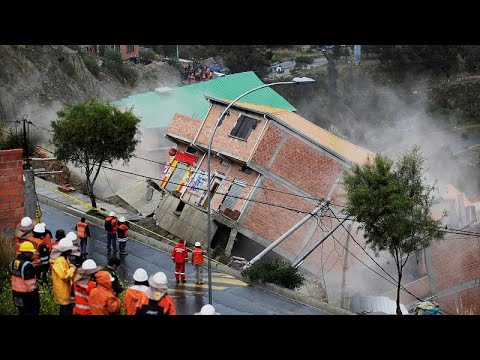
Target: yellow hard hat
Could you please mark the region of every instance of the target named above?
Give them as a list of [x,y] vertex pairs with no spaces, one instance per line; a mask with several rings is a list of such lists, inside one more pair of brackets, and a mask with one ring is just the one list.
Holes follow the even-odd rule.
[[22,242],[19,248],[19,251],[22,252],[35,252],[35,249],[33,244],[29,241],[25,241],[23,242]]

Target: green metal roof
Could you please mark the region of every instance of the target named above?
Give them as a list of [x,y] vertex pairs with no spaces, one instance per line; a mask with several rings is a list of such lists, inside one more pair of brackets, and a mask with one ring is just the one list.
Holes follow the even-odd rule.
[[[154,91],[131,96],[112,103],[133,108],[133,112],[141,118],[143,125],[147,128],[165,127],[169,125],[175,113],[180,113],[197,119],[203,120],[208,111],[210,104],[205,95],[212,97],[232,100],[246,91],[263,84],[254,72],[237,73],[214,79],[176,88],[171,91],[160,93]],[[267,87],[247,95],[240,100],[244,102],[295,111],[297,110],[274,90]]]

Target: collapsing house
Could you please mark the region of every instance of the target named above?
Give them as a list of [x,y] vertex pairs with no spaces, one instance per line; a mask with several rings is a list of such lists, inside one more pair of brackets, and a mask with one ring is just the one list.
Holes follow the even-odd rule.
[[[211,188],[207,189],[207,162],[206,153],[215,122],[230,101],[209,97],[211,106],[203,122],[181,114],[175,115],[166,131],[166,138],[177,143],[177,148],[170,151],[170,157],[159,186],[171,194],[164,197],[154,216],[159,226],[176,235],[185,237],[190,244],[199,241],[205,245],[207,237],[207,191],[211,191],[212,227],[212,248],[223,243],[225,256],[235,255],[250,259],[286,232],[320,204],[323,199],[331,198],[331,205],[323,209],[324,214],[330,207],[337,215],[341,209],[332,204],[342,204],[342,189],[339,182],[342,172],[354,164],[364,164],[373,153],[340,138],[317,126],[293,112],[283,109],[241,102],[231,107],[216,131],[212,146],[211,167]],[[322,217],[318,216],[310,219],[275,248],[270,256],[277,256],[292,262],[309,249],[330,230],[321,225]],[[319,260],[318,252],[314,252],[301,264],[304,270],[314,275],[318,274],[323,266]],[[342,276],[334,276],[338,281]],[[334,216],[328,213],[329,220]]]

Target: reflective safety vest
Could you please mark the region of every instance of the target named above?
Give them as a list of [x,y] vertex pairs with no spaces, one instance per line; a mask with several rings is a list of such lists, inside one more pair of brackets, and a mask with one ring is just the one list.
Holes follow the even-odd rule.
[[[154,309],[149,305],[150,299],[146,295],[142,295],[142,296],[139,300],[136,305],[136,313],[145,306],[152,311],[147,311],[147,315],[176,315],[176,310],[172,299],[167,293],[156,303],[156,309]],[[163,310],[163,314],[154,314],[156,310]]]
[[87,224],[83,222],[79,222],[76,224],[77,228],[77,237],[80,238],[87,238],[86,231]]
[[135,315],[136,310],[136,306],[139,301],[144,295],[148,287],[144,285],[145,286],[138,285],[134,285],[126,290],[124,298],[125,312],[126,315]]
[[18,256],[20,253],[19,248],[22,242],[28,239],[28,237],[32,236],[33,234],[33,230],[28,230],[24,231],[17,229],[14,234],[14,239],[16,256]]
[[90,280],[87,284],[83,284],[74,282],[73,286],[74,294],[74,299],[75,305],[73,310],[73,314],[80,315],[91,315],[90,307],[88,302],[88,298],[91,290],[96,286],[95,282]]
[[41,239],[36,238],[32,236],[27,239],[29,241],[34,245],[35,251],[33,255],[32,262],[33,266],[36,267],[49,264],[49,256],[46,256],[40,257],[39,249],[41,245],[46,245],[44,241]]
[[43,240],[48,247],[49,249],[49,253],[51,253],[53,245],[51,239],[52,241],[50,234],[46,234],[43,238]]
[[192,252],[192,263],[195,265],[202,264],[204,259],[203,258],[203,250],[200,248],[195,248]]
[[13,291],[21,293],[27,293],[35,291],[37,287],[36,277],[35,276],[31,279],[25,280],[24,277],[24,273],[25,267],[32,264],[30,261],[14,259],[11,264],[11,268],[12,274],[11,278],[12,290]]

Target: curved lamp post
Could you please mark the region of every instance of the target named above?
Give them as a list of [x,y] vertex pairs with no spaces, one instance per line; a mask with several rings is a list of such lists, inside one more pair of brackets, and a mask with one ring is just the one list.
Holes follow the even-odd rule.
[[248,94],[263,88],[277,85],[298,84],[296,85],[313,83],[316,80],[306,77],[295,77],[290,81],[278,82],[262,85],[247,91],[240,95],[228,104],[228,105],[219,116],[215,124],[209,141],[207,157],[207,171],[208,175],[207,182],[207,201],[208,205],[207,212],[207,217],[208,221],[207,228],[208,264],[208,298],[209,304],[212,304],[212,280],[211,257],[211,165],[211,149],[215,132],[221,121],[229,109],[240,99]]

